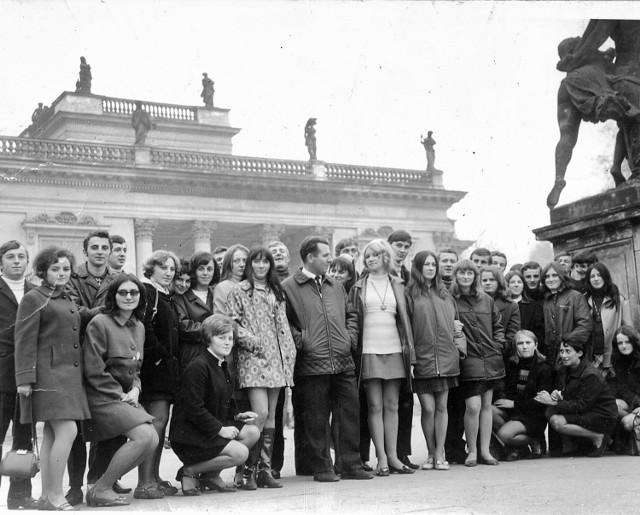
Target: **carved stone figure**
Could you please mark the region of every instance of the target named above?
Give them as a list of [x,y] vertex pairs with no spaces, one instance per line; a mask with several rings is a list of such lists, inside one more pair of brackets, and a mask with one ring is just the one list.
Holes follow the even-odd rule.
[[203,77],[202,82],[203,89],[201,93],[201,96],[206,107],[213,107],[214,87],[214,81],[209,78],[207,73],[203,73]]
[[38,103],[38,106],[34,111],[31,118],[32,122],[34,122],[44,114],[49,108],[48,106],[44,106],[43,103]]
[[139,100],[135,102],[136,108],[132,115],[132,125],[135,131],[135,145],[144,145],[148,133],[152,126],[149,114],[142,108],[142,104]]
[[[561,136],[556,148],[556,181],[547,199],[547,204],[550,209],[554,208],[566,183],[564,179],[567,167],[577,140],[581,119],[595,123],[611,119],[616,120],[619,127],[611,172],[617,187],[626,181],[620,170],[625,157],[632,172],[629,180],[638,180],[640,176],[640,20],[604,20],[596,19],[590,21],[582,37],[565,39],[558,48],[560,59],[557,65],[558,70],[567,72],[566,78],[562,81],[558,94],[558,120]],[[616,47],[601,53],[598,49],[610,36]]]
[[316,132],[315,128],[316,122],[316,118],[309,118],[305,126],[304,132],[305,140],[305,144],[309,153],[310,161],[313,161],[317,160],[316,151]]
[[440,171],[435,168],[435,151],[434,146],[436,142],[432,136],[433,131],[428,131],[428,135],[426,139],[421,135],[420,143],[424,146],[426,154],[427,162],[427,171],[431,172]]
[[80,58],[81,63],[80,64],[79,78],[76,84],[76,93],[87,94],[91,94],[91,84],[92,80],[91,67],[86,61],[86,57],[82,56]]

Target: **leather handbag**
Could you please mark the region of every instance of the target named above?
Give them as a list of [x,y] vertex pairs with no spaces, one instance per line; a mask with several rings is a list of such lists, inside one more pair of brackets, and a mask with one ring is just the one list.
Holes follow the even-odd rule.
[[[31,414],[31,430],[32,436],[31,440],[33,450],[21,449],[8,451],[3,458],[0,464],[0,474],[6,476],[16,478],[29,479],[35,477],[39,470],[39,457],[36,428],[33,413],[32,403],[30,400]],[[14,417],[14,423],[18,418],[18,411],[19,397],[16,400],[16,411]]]

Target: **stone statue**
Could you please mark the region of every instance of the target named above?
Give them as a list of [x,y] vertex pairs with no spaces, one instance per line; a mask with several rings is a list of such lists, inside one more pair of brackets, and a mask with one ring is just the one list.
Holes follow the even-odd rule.
[[44,114],[49,108],[48,106],[43,106],[43,103],[38,103],[38,106],[34,111],[31,118],[32,122],[34,122]]
[[309,118],[305,126],[304,132],[305,140],[305,144],[308,150],[310,158],[310,161],[314,161],[317,159],[316,154],[317,147],[316,146],[316,131],[315,127],[316,123],[316,118]]
[[203,89],[201,93],[201,96],[206,107],[213,107],[214,87],[214,81],[209,78],[207,73],[203,73],[203,77],[202,82]]
[[[561,136],[556,148],[556,176],[554,186],[547,198],[547,205],[551,210],[557,205],[561,193],[566,184],[564,177],[576,143],[581,120],[596,123],[611,119],[616,120],[619,128],[614,153],[613,165],[610,171],[617,187],[626,181],[620,170],[625,157],[632,172],[628,180],[638,180],[640,176],[640,20],[604,20],[596,19],[590,21],[582,37],[565,39],[558,48],[560,59],[557,65],[558,70],[568,72],[560,86],[558,94],[558,120]],[[610,36],[616,47],[601,53],[598,49]]]
[[91,80],[92,82],[91,66],[86,62],[86,58],[82,55],[80,58],[81,63],[80,65],[79,78],[76,84],[76,93],[87,94],[91,94]]
[[135,145],[144,145],[148,133],[152,126],[149,114],[142,108],[142,103],[139,101],[135,101],[136,108],[132,115],[132,125],[135,131]]
[[428,131],[428,135],[426,139],[421,135],[420,143],[424,146],[426,154],[427,162],[427,171],[432,172],[440,172],[435,167],[435,151],[434,146],[436,142],[432,136],[433,131]]

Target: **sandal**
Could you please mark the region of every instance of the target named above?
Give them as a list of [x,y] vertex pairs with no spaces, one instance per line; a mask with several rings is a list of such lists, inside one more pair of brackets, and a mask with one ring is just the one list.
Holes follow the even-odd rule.
[[179,490],[168,481],[164,480],[165,481],[158,481],[157,484],[159,489],[163,492],[164,496],[173,496],[177,494]]
[[434,460],[432,457],[425,460],[421,467],[423,470],[430,470],[434,469]]
[[435,466],[434,465],[435,470],[449,470],[450,468],[450,466],[448,462],[446,461],[436,461]]
[[[75,509],[72,505],[67,502],[62,503],[61,505],[55,506],[46,496],[42,504],[42,510],[47,511],[75,511]],[[40,506],[37,507],[40,509]]]
[[[181,468],[177,471],[176,480],[180,481],[183,494],[183,496],[198,496],[202,495],[202,491],[200,490],[200,486],[199,475],[190,475],[184,471],[184,467],[179,467]],[[193,480],[193,486],[190,488],[185,486],[185,480]]]
[[376,475],[381,477],[385,477],[390,475],[390,471],[389,467],[378,467],[376,471]]
[[126,506],[131,504],[122,496],[112,497],[101,497],[99,492],[96,492],[92,490],[88,490],[86,494],[86,503],[88,507],[103,507]]
[[226,484],[219,475],[211,476],[205,476],[201,474],[200,477],[200,490],[203,491],[208,490],[217,492],[222,493],[228,493],[237,492],[236,487],[226,485]]

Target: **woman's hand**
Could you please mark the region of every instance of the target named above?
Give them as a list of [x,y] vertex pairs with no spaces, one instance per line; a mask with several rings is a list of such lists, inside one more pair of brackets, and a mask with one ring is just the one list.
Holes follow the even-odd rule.
[[640,415],[640,407],[639,407],[635,409],[631,412],[631,413],[635,415]]
[[254,412],[250,411],[245,411],[247,412],[240,413],[236,415],[235,419],[249,425],[253,424],[258,416],[258,414]]
[[32,392],[32,388],[31,384],[27,384],[25,385],[21,385],[17,387],[17,393],[26,397],[30,397]]
[[227,439],[235,439],[238,435],[240,430],[233,426],[225,426],[220,429],[220,430],[218,434],[220,436]]
[[129,392],[123,393],[121,397],[121,401],[131,405],[134,407],[138,406],[139,402],[138,402],[140,391],[138,387],[133,387]]
[[557,402],[563,400],[562,392],[557,390],[554,390],[550,395],[553,400]]
[[456,333],[456,336],[459,336],[459,333],[462,333],[464,325],[463,323],[458,320],[454,320],[454,333]]
[[494,402],[495,406],[500,408],[507,409],[512,409],[514,406],[514,402],[513,400],[505,399],[499,399]]
[[553,399],[551,394],[550,394],[546,391],[540,391],[534,398],[534,400],[542,404],[553,406],[557,405],[557,401]]

